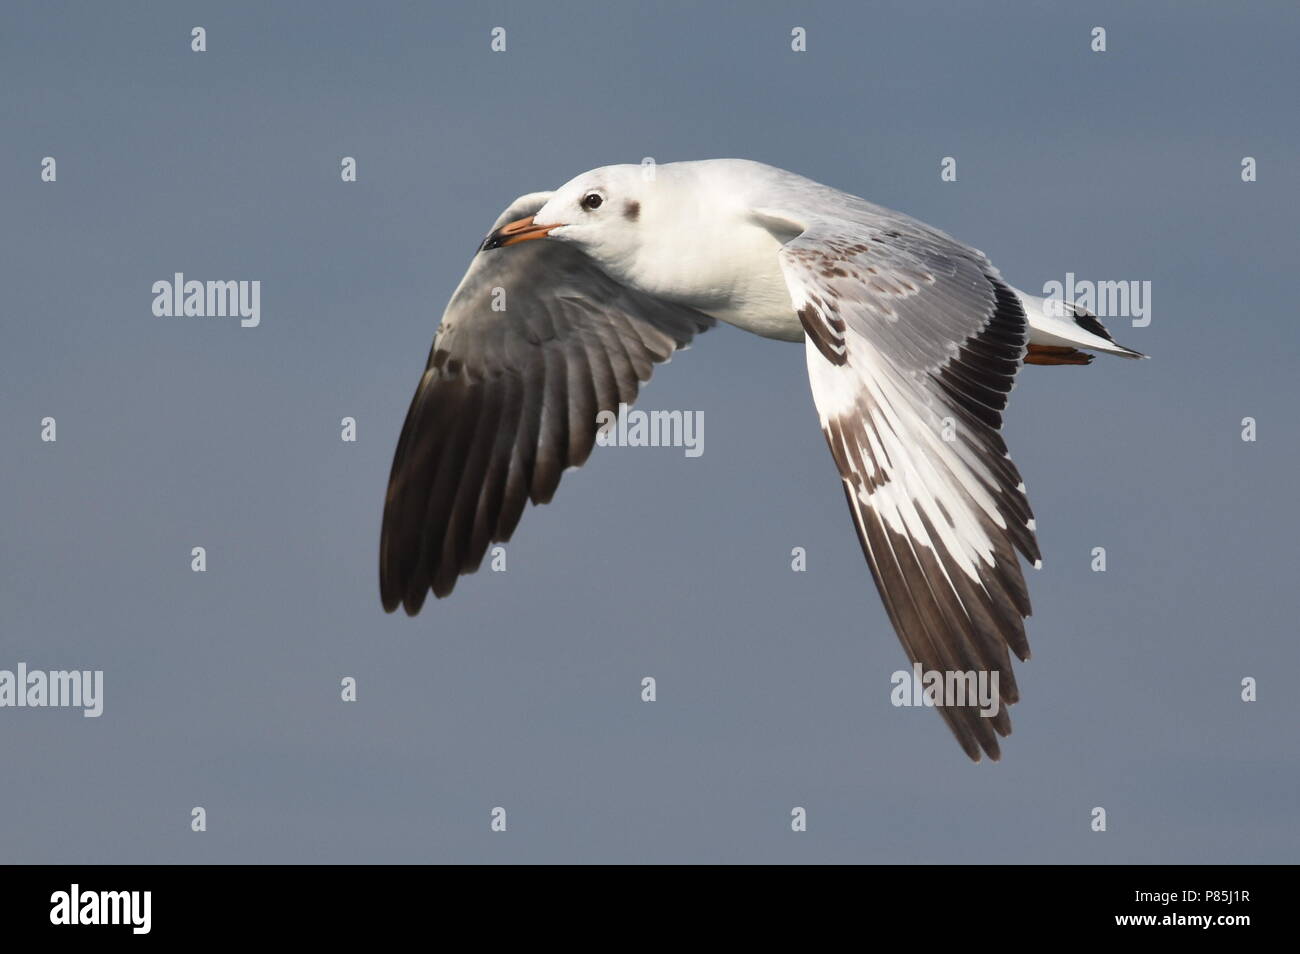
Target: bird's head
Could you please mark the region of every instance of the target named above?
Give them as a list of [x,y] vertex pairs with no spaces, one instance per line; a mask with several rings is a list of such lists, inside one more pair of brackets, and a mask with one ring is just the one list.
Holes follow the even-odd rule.
[[493,249],[542,238],[557,239],[579,246],[604,266],[615,268],[624,261],[634,258],[644,241],[643,217],[653,201],[654,170],[632,165],[619,165],[599,168],[582,174],[560,187],[534,215],[507,223],[492,233],[484,242],[483,249]]
[[[556,190],[534,215],[506,223],[489,235],[482,249],[496,249],[538,239],[566,242],[583,250],[612,278],[646,293],[703,308],[726,298],[752,277],[746,269],[754,251],[770,251],[776,244],[769,234],[748,221],[749,208],[736,184],[735,170],[726,165],[710,171],[700,163],[674,163],[662,165],[615,165],[598,168],[577,176]],[[773,256],[769,266],[775,271],[776,261]]]

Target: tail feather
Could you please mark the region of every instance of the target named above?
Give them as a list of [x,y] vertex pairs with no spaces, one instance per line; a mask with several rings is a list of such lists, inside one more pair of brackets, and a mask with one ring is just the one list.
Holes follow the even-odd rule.
[[[1029,341],[1032,356],[1034,345],[1045,348],[1073,350],[1081,348],[1133,359],[1146,358],[1145,354],[1118,344],[1096,316],[1073,302],[1043,299],[1015,290],[1026,312],[1030,326]],[[1076,360],[1035,361],[1027,359],[1029,363],[1087,363]]]

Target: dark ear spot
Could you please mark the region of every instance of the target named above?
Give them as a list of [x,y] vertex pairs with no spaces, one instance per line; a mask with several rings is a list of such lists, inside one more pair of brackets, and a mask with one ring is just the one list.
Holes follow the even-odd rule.
[[628,220],[634,222],[638,219],[640,210],[640,204],[636,201],[629,201],[625,203],[623,211],[624,217]]

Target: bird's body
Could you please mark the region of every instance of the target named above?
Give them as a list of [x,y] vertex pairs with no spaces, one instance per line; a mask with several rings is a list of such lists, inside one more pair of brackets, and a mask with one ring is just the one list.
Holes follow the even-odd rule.
[[[1022,363],[1083,364],[1092,359],[1079,348],[1140,357],[1112,341],[1098,320],[1070,303],[1049,303],[1009,287],[983,254],[916,220],[783,170],[744,160],[712,160],[652,166],[610,166],[584,173],[554,192],[523,195],[500,217],[447,309],[395,455],[381,542],[381,589],[385,608],[418,612],[428,590],[447,595],[459,574],[476,570],[490,541],[509,539],[525,503],[549,501],[564,467],[582,463],[594,443],[597,413],[631,400],[652,367],[718,319],[767,338],[805,342],[810,385],[868,563],[908,658],[936,671],[996,673],[1002,703],[1018,699],[1007,650],[1028,657],[1023,621],[1031,609],[1016,553],[1037,564],[1035,525],[1021,481],[998,432],[1007,395]],[[983,716],[973,705],[948,703],[939,709],[970,757],[999,756],[997,737],[1011,731],[1005,709]],[[493,310],[488,294],[504,289],[506,310]]]

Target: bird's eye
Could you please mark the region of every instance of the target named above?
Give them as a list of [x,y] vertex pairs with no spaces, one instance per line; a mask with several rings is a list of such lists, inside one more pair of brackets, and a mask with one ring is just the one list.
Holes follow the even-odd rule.
[[581,199],[581,207],[589,212],[600,208],[604,201],[602,196],[597,192],[589,192]]

